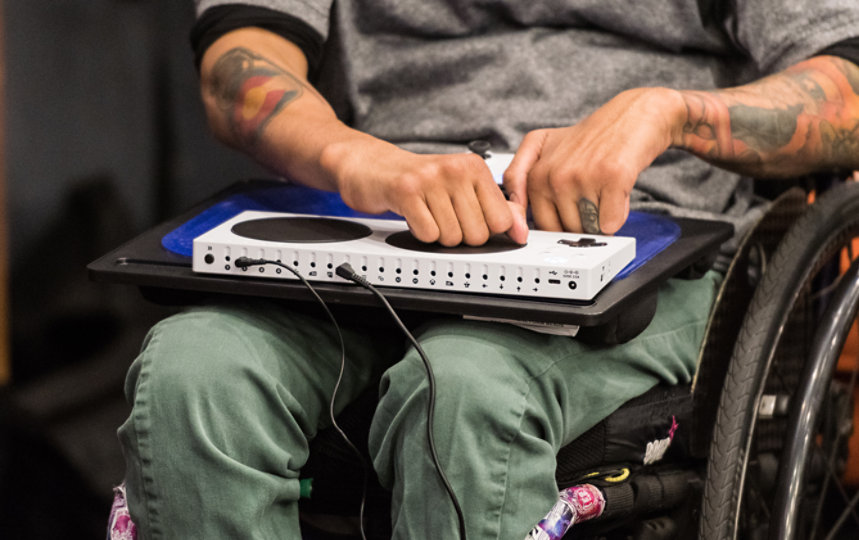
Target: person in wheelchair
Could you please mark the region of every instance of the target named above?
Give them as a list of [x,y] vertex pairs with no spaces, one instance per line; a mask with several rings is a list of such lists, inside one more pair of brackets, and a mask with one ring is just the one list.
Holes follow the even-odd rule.
[[[416,238],[446,246],[482,244],[494,234],[507,234],[514,242],[527,242],[526,210],[538,229],[616,233],[632,209],[730,221],[740,239],[766,206],[753,192],[750,177],[792,177],[814,171],[859,169],[859,5],[854,0],[709,2],[443,1],[197,0],[198,19],[192,34],[208,120],[216,137],[292,181],[338,193],[353,209],[373,213],[392,211],[404,217]],[[689,382],[724,264],[698,280],[670,280],[660,288],[656,316],[638,336],[619,344],[590,343],[497,323],[427,318],[414,331],[435,373],[434,449],[462,511],[458,514],[434,465],[427,439],[428,380],[420,355],[385,324],[359,315],[342,325],[346,367],[333,402],[342,357],[337,332],[324,317],[285,302],[238,300],[193,307],[154,326],[130,370],[125,389],[134,410],[118,432],[127,462],[127,501],[141,538],[301,538],[298,515],[299,474],[308,457],[308,441],[350,402],[377,387],[380,396],[368,439],[374,469],[392,495],[392,531],[395,538],[448,538],[523,539],[557,501],[556,453],[624,403],[656,385]],[[494,151],[516,153],[504,175],[505,199],[479,155],[464,150],[469,140],[489,140]]]

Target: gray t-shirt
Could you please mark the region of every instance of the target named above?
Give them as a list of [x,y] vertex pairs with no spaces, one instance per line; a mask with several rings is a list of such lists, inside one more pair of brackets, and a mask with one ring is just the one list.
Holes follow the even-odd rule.
[[[859,35],[859,2],[852,0],[587,0],[253,0],[240,3],[278,9],[305,22],[323,37],[325,53],[313,80],[343,120],[356,128],[415,151],[463,151],[468,140],[487,139],[496,151],[513,151],[530,129],[573,125],[624,89],[646,86],[666,86],[679,89],[710,89],[741,84],[796,63],[839,41]],[[733,222],[740,235],[760,214],[760,205],[753,195],[750,181],[712,166],[684,152],[670,149],[640,175],[633,197],[633,208],[667,211],[674,215],[717,218]],[[198,14],[211,6],[232,3],[236,0],[197,0]]]

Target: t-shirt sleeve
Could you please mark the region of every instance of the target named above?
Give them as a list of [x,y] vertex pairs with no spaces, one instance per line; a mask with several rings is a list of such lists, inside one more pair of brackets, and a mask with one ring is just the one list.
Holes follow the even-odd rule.
[[321,58],[324,37],[302,19],[287,13],[267,8],[234,3],[217,5],[208,8],[199,15],[190,35],[191,45],[195,55],[195,63],[198,68],[205,52],[219,37],[233,30],[246,27],[256,27],[265,29],[281,36],[298,46],[306,57],[310,70],[315,70]]
[[317,32],[323,39],[327,39],[332,0],[243,0],[239,1],[233,0],[195,0],[196,10],[198,17],[203,14],[206,10],[216,6],[227,5],[242,5],[266,8],[288,14],[303,21]]
[[822,50],[817,54],[837,56],[850,61],[859,66],[859,37],[856,37],[841,41]]
[[859,36],[859,3],[855,0],[817,0],[810,2],[803,0],[735,0],[733,12],[726,19],[726,30],[738,46],[742,48],[755,63],[761,73],[773,73],[814,55],[836,43]]

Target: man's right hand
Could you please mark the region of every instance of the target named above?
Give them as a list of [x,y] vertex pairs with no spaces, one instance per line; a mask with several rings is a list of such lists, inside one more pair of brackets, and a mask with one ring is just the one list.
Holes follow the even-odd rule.
[[483,244],[494,234],[507,233],[514,242],[525,244],[528,232],[523,206],[506,200],[481,157],[473,153],[424,155],[412,153],[376,139],[368,138],[360,141],[353,140],[330,145],[323,151],[320,161],[323,168],[333,174],[338,190],[346,204],[357,210],[370,213],[379,213],[390,210],[404,217],[415,237],[424,242],[438,242],[446,246]]
[[207,49],[201,64],[201,89],[210,124],[216,136],[224,142],[249,154],[262,164],[290,179],[315,188],[338,191],[349,206],[359,211],[370,213],[394,212],[404,217],[418,240],[452,246],[462,243],[477,245],[485,243],[491,235],[506,232],[514,242],[525,243],[527,236],[524,207],[506,201],[481,157],[470,153],[447,155],[421,155],[412,153],[352,128],[341,122],[329,104],[307,81],[307,62],[299,48],[279,36],[257,28],[245,28],[225,34]]

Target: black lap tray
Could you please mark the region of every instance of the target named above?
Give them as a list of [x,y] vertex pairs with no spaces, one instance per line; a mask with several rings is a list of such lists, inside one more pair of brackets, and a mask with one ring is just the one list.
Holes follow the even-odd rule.
[[[641,304],[655,304],[655,292],[659,283],[712,256],[723,242],[732,236],[732,227],[726,223],[686,219],[675,219],[681,229],[680,237],[669,246],[623,280],[612,282],[590,302],[537,299],[453,292],[430,291],[385,287],[381,289],[394,308],[412,311],[578,325],[584,327],[594,327],[613,324],[621,317],[641,310]],[[199,204],[183,214],[144,233],[88,265],[90,279],[102,282],[134,285],[142,288],[149,296],[170,303],[208,294],[244,295],[301,301],[316,301],[311,293],[299,281],[228,277],[193,273],[190,258],[172,253],[161,246],[161,238],[216,202],[230,196],[269,185],[270,181],[250,180],[238,183]],[[376,306],[379,302],[370,292],[350,284],[314,283],[314,287],[324,300],[333,304]]]

